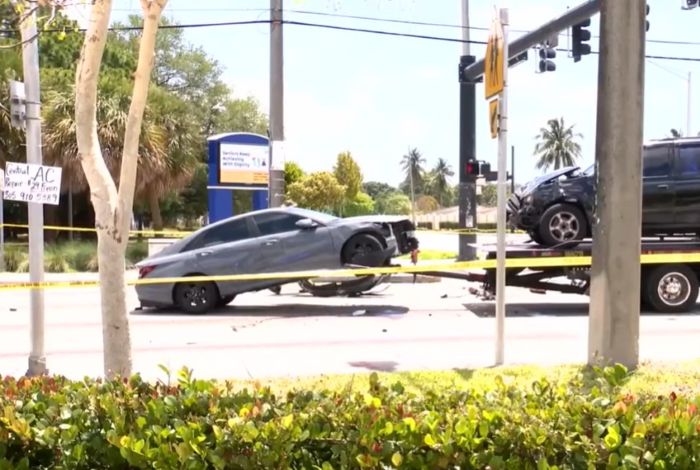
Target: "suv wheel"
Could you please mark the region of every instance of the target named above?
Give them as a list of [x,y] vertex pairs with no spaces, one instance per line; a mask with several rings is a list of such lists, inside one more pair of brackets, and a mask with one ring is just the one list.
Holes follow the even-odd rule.
[[581,210],[575,206],[570,204],[560,203],[562,204],[554,204],[545,211],[541,218],[539,228],[539,237],[543,245],[550,246],[556,246],[564,248],[572,247],[578,244],[587,234],[587,222],[585,216]]

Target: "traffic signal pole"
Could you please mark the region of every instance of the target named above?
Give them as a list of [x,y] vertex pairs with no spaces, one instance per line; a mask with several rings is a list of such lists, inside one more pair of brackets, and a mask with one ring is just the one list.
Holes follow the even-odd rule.
[[[469,0],[462,0],[462,36],[463,44],[459,67],[460,97],[459,114],[460,118],[459,129],[459,182],[458,193],[459,215],[459,229],[465,229],[476,228],[477,211],[476,190],[476,176],[467,173],[467,163],[476,160],[476,100],[476,80],[464,80],[462,71],[475,62],[475,57],[470,54],[470,43]],[[459,242],[458,259],[462,261],[476,259],[476,234],[459,232]]]

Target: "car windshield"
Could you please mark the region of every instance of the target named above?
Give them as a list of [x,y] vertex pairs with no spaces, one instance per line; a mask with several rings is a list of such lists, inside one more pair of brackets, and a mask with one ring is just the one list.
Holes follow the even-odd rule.
[[583,171],[583,175],[588,176],[593,176],[595,172],[595,166],[596,165],[592,164]]

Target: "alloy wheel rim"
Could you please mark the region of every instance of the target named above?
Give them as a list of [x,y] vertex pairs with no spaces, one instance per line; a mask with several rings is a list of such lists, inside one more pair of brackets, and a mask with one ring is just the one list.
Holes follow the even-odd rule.
[[578,218],[572,213],[567,211],[563,211],[556,214],[550,219],[549,226],[549,230],[552,237],[559,241],[569,241],[577,238],[580,230],[580,226]]
[[691,292],[689,279],[684,274],[677,272],[671,272],[663,276],[659,281],[657,288],[657,292],[660,298],[666,305],[673,306],[677,306],[682,304],[688,300]]

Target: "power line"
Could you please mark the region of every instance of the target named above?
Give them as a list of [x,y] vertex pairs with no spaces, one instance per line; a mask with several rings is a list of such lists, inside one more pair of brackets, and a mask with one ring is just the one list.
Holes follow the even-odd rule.
[[[468,29],[478,31],[489,31],[488,27],[471,26],[467,27],[457,24],[430,22],[392,18],[354,15],[308,10],[284,9],[285,12],[307,15],[311,15],[335,18],[352,19],[399,24],[438,27],[458,29]],[[168,11],[208,11],[219,12],[228,11],[251,12],[266,12],[270,9],[254,8],[215,8],[207,10],[182,8],[183,9],[171,9]],[[675,45],[700,45],[699,41],[689,41],[658,39],[647,39],[646,42],[653,43]],[[512,29],[511,27],[510,31],[516,33],[529,34],[531,30]],[[134,9],[123,9],[115,11],[141,11]],[[599,39],[599,36],[591,36],[595,39]]]
[[326,24],[303,22],[290,20],[286,20],[282,23],[293,25],[315,27],[328,29],[367,33],[385,35],[407,37],[422,39],[436,40],[449,42],[453,42],[486,45],[487,41],[479,41],[473,40],[465,41],[461,39],[417,34],[394,32],[389,31],[360,28],[339,26]]
[[[467,42],[471,44],[486,45],[486,41],[471,40],[467,41],[458,38],[454,38],[408,33],[395,32],[383,30],[349,27],[328,24],[304,22],[289,20],[285,20],[281,23],[298,26],[313,27],[319,28],[352,32],[358,32],[399,37],[407,37],[420,39],[459,43],[463,43]],[[172,24],[159,26],[160,29],[183,29],[247,25],[264,24],[269,24],[271,20],[248,20],[244,21],[235,21],[182,24]],[[663,55],[646,55],[646,59],[671,60],[693,62],[700,62],[700,58],[692,57],[669,56]],[[112,32],[128,31],[139,31],[143,29],[141,26],[121,26],[108,28]],[[67,30],[56,28],[52,29],[41,30],[41,34],[52,33],[85,32],[87,29]],[[0,30],[0,34],[5,33],[17,33],[17,30]],[[558,51],[567,52],[572,52],[568,49],[557,49]],[[593,54],[598,54],[598,51],[592,51]]]

